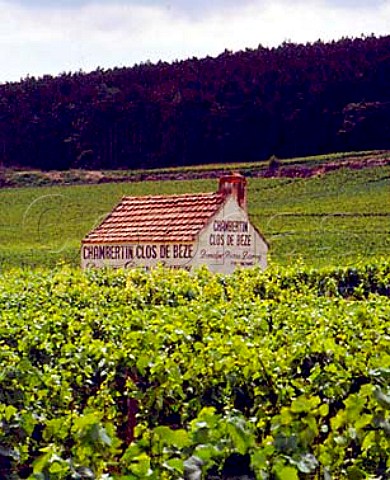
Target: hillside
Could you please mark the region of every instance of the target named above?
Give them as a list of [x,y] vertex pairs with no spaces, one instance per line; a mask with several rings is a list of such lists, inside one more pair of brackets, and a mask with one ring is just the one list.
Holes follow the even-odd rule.
[[[248,177],[249,214],[253,222],[264,234],[271,245],[270,256],[272,262],[279,264],[290,264],[301,260],[309,266],[340,265],[354,264],[360,258],[368,259],[389,255],[390,211],[389,207],[390,169],[386,153],[363,153],[343,157],[315,157],[280,161],[270,174],[270,162],[242,165],[241,172]],[[14,266],[53,266],[61,259],[75,266],[79,265],[80,240],[113,208],[123,195],[141,195],[202,192],[215,191],[222,166],[210,166],[154,171],[104,172],[70,172],[62,177],[56,172],[8,172],[8,180],[24,188],[4,188],[0,190],[0,265],[4,270]],[[88,181],[96,184],[76,184]],[[28,185],[47,185],[34,188]],[[238,165],[228,165],[234,169]]]
[[21,82],[0,85],[0,164],[6,167],[23,167],[60,170],[72,168],[103,169],[131,169],[264,160],[274,155],[285,158],[341,151],[383,149],[390,149],[390,95],[388,87],[390,76],[390,36],[377,38],[373,36],[327,43],[319,42],[304,45],[285,43],[276,48],[259,48],[235,53],[226,51],[216,58],[192,59],[173,63],[143,64],[130,68],[100,69],[90,73],[63,74],[57,77],[27,78]]

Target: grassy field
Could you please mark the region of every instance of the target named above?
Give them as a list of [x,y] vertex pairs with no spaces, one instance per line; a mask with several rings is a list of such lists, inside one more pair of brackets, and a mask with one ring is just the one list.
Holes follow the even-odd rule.
[[[283,264],[295,263],[299,259],[312,266],[348,264],[361,257],[383,256],[390,254],[390,167],[384,166],[359,170],[341,169],[322,176],[306,178],[249,178],[249,213],[253,222],[265,235],[271,246],[270,257],[273,262]],[[217,180],[144,182],[6,189],[0,190],[0,265],[4,268],[19,266],[53,265],[62,260],[73,265],[78,265],[80,241],[87,232],[102,220],[123,195],[141,195],[212,191],[217,188]]]
[[378,255],[388,255],[390,251],[390,169],[385,167],[355,171],[344,169],[323,176],[306,179],[276,179],[265,181],[253,181],[250,205],[250,212],[254,223],[262,228],[272,245],[272,258],[277,262],[288,263],[297,256],[301,256],[305,263],[321,266],[329,264],[347,264],[355,261],[357,257],[370,257]]

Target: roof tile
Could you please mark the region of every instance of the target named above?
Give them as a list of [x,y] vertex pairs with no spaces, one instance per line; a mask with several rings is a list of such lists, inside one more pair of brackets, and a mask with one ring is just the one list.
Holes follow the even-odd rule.
[[219,209],[226,198],[224,194],[216,193],[187,194],[181,195],[136,197],[125,197],[103,221],[98,227],[93,230],[84,238],[83,243],[133,243],[188,242],[194,241],[196,237],[209,220]]

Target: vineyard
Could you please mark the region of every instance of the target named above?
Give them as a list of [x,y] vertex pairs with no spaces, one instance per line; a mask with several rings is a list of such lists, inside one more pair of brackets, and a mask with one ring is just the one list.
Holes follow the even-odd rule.
[[[390,188],[390,166],[356,169],[346,168],[305,178],[276,177],[272,178],[248,178],[248,204],[250,220],[263,233],[270,244],[270,257],[275,263],[288,265],[300,258],[309,266],[321,267],[331,265],[353,265],[358,258],[369,259],[390,254],[389,232],[390,226],[389,192]],[[216,190],[217,176],[211,179],[109,183],[96,185],[55,186],[34,188],[12,188],[0,190],[0,269],[6,270],[14,266],[34,267],[39,266],[54,267],[61,259],[74,266],[80,265],[80,243],[82,238],[108,214],[124,195],[141,195],[208,192]],[[305,160],[295,159],[295,164],[328,166],[319,156]],[[200,175],[204,169],[199,169],[192,172]],[[251,170],[244,170],[245,175],[251,175]]]
[[0,477],[9,480],[111,479],[131,480],[142,479],[259,479],[282,480],[311,479],[387,479],[390,475],[390,338],[388,324],[390,317],[390,262],[379,259],[349,267],[314,269],[299,264],[292,268],[273,266],[264,273],[256,270],[239,271],[228,277],[213,275],[203,268],[192,275],[184,271],[87,271],[61,266],[48,270],[10,270],[0,274],[0,353],[1,357],[0,422]]

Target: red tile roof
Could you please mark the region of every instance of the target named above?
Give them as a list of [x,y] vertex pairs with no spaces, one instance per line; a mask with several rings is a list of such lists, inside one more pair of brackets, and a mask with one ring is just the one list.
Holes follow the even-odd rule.
[[192,242],[209,220],[219,209],[226,199],[226,195],[218,193],[187,194],[181,195],[137,197],[124,197],[121,201],[99,226],[93,230],[84,238],[83,243],[133,243]]

